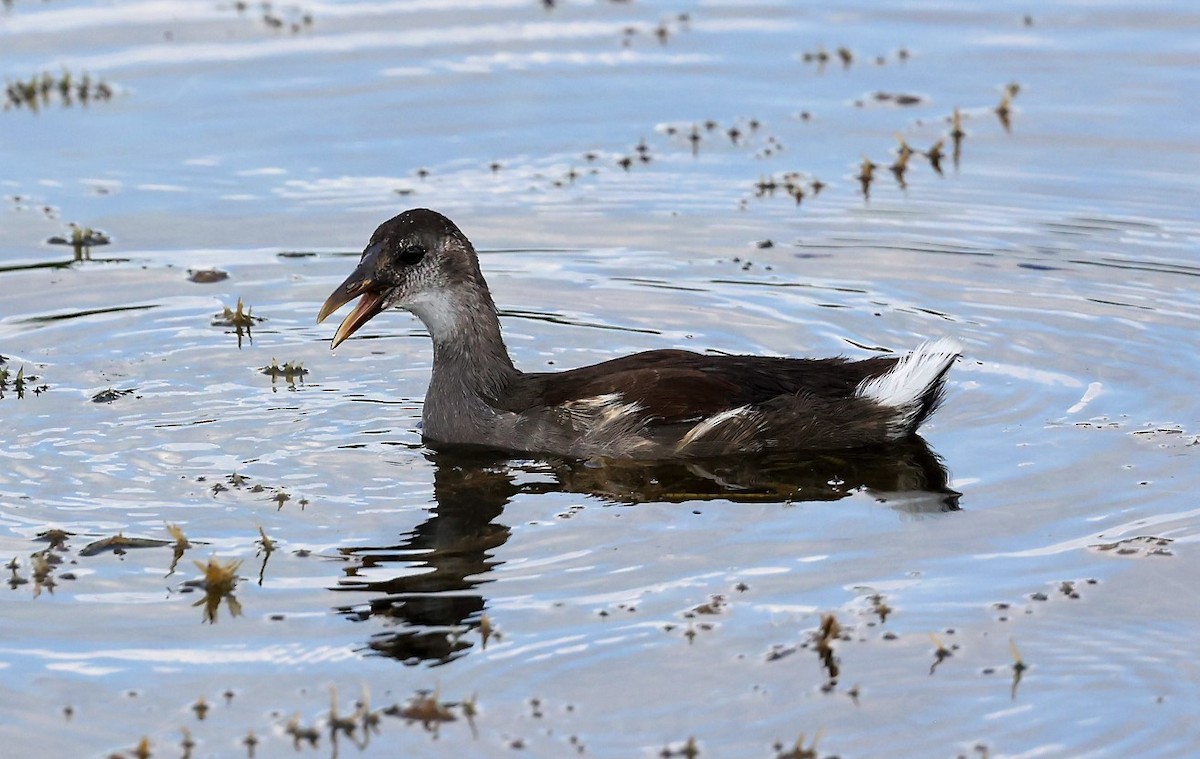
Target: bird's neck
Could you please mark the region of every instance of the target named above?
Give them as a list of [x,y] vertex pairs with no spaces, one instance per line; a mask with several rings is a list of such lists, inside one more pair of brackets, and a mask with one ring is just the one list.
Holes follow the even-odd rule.
[[495,305],[484,283],[469,281],[435,291],[409,307],[427,327],[433,342],[434,355],[431,382],[426,399],[426,416],[469,417],[480,411],[480,400],[484,403],[497,399],[520,373],[513,365],[500,331],[500,326]]

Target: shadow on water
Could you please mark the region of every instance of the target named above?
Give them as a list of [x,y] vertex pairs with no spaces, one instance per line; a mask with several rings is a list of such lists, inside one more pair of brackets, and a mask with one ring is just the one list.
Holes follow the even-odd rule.
[[[578,492],[606,502],[623,504],[722,500],[740,503],[835,501],[862,492],[895,509],[916,515],[958,511],[960,494],[949,487],[947,469],[926,443],[918,438],[900,444],[860,451],[649,463],[589,463],[559,460],[542,461],[514,460],[494,451],[454,449],[427,453],[434,468],[435,512],[393,546],[347,546],[340,553],[354,562],[333,590],[368,594],[364,602],[335,607],[337,612],[359,622],[375,617],[393,628],[373,635],[367,644],[375,653],[408,663],[444,664],[465,654],[475,645],[464,633],[480,628],[488,599],[479,591],[498,562],[493,553],[509,539],[511,529],[499,522],[506,505],[516,496]],[[540,475],[537,482],[524,482],[530,472]]]

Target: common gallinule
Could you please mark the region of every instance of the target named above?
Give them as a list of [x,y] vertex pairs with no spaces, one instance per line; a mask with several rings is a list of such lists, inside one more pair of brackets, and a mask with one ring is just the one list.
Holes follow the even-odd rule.
[[472,244],[451,220],[431,210],[413,208],[378,226],[353,273],[327,298],[318,315],[318,323],[350,300],[360,299],[332,337],[334,349],[374,316],[391,307],[409,310],[423,322],[433,340],[433,369],[423,409],[422,434],[430,444],[463,444],[576,458],[675,459],[787,450],[841,449],[881,444],[910,437],[940,403],[946,374],[962,349],[947,337],[923,344],[908,356],[858,360],[706,355],[675,349],[651,350],[576,369],[547,373],[523,373],[514,366],[501,336],[498,315]]

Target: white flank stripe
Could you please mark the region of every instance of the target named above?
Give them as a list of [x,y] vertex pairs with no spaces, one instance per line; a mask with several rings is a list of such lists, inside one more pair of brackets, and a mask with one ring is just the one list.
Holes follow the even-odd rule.
[[703,436],[710,433],[721,425],[737,418],[749,410],[748,405],[724,411],[707,418],[696,424],[683,438],[676,447],[677,450],[682,450]]

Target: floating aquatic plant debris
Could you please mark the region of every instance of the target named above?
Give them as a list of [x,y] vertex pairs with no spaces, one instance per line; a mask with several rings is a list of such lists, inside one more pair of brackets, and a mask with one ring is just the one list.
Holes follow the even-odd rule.
[[1009,642],[1010,646],[1010,652],[1014,660],[1013,667],[1013,678],[1011,686],[1010,696],[1011,700],[1015,700],[1017,690],[1023,676],[1024,671],[1028,670],[1028,665],[1025,664],[1014,639],[1010,638]]
[[242,341],[244,336],[252,342],[252,329],[255,324],[265,321],[265,317],[256,317],[252,315],[252,307],[244,305],[243,300],[239,298],[234,309],[224,306],[222,313],[213,317],[212,326],[219,326],[232,328],[237,337],[239,350],[242,346]]
[[930,637],[935,647],[934,654],[934,660],[930,667],[929,674],[933,675],[939,665],[946,659],[953,655],[950,649],[946,648],[935,634],[930,633]]
[[966,134],[962,127],[962,121],[961,114],[958,108],[956,107],[951,118],[951,129],[950,136],[952,140],[953,148],[953,163],[956,168],[959,166],[961,154],[961,143]]
[[710,600],[695,607],[682,615],[686,618],[692,618],[698,615],[715,615],[721,613],[727,604],[725,595],[717,594],[710,596]]
[[[277,31],[288,30],[293,34],[297,34],[313,26],[314,18],[311,12],[297,6],[279,7],[274,7],[271,2],[265,0],[254,4],[261,12],[261,21],[267,28]],[[231,7],[240,15],[244,15],[251,5],[247,0],[236,0]]]
[[335,748],[335,753],[339,734],[343,734],[356,743],[354,734],[358,726],[359,716],[357,710],[350,717],[341,717],[338,708],[336,687],[330,686],[331,706],[326,720],[329,728],[331,742]]
[[132,756],[136,759],[149,759],[152,757],[151,744],[148,736],[143,736],[138,743],[132,750]]
[[249,759],[254,759],[256,747],[259,741],[253,730],[249,730],[246,736],[243,738],[242,743],[247,749]]
[[805,736],[802,732],[793,745],[789,748],[785,750],[783,746],[778,744],[774,747],[777,752],[775,759],[820,759],[817,750],[817,744],[820,738],[820,731],[814,736],[811,746],[805,747]]
[[34,586],[33,592],[34,598],[38,597],[43,589],[52,594],[56,583],[52,573],[54,565],[61,562],[61,557],[51,553],[49,549],[31,554],[31,567]]
[[210,269],[194,270],[188,269],[188,280],[194,283],[207,284],[219,282],[228,279],[229,273],[216,269]]
[[1010,133],[1011,129],[1011,123],[1010,119],[1012,104],[1012,99],[1018,94],[1020,87],[1015,83],[1011,83],[1005,87],[1000,103],[994,109],[1005,131]]
[[[924,104],[925,100],[921,96],[908,93],[894,93],[882,91],[878,91],[871,95],[871,100],[876,103],[908,107]],[[860,106],[865,105],[864,101],[860,100],[855,103]]]
[[87,227],[83,227],[73,223],[69,223],[70,233],[69,237],[55,236],[48,239],[46,243],[57,245],[68,245],[72,247],[76,261],[90,260],[90,248],[110,244],[111,240],[104,232]]
[[67,539],[74,536],[74,533],[70,533],[58,528],[53,528],[38,534],[36,539],[45,541],[49,544],[47,548],[59,550],[65,549]]
[[680,747],[674,748],[669,744],[662,749],[658,755],[664,759],[669,759],[672,757],[681,757],[684,759],[695,759],[700,756],[700,752],[699,747],[694,737],[690,737]]
[[246,306],[241,298],[239,298],[234,309],[224,306],[222,313],[214,316],[213,326],[236,327],[241,327],[247,330],[255,324],[265,320],[265,317],[256,317],[252,315],[252,307]]
[[275,541],[272,540],[267,536],[263,527],[260,524],[258,528],[260,536],[260,539],[256,542],[261,546],[263,553],[268,555],[274,551],[275,547]]
[[285,362],[281,367],[273,357],[271,365],[260,369],[261,373],[271,377],[273,389],[277,380],[284,379],[288,384],[290,389],[295,390],[297,381],[303,382],[303,377],[310,372],[298,362]]
[[174,539],[173,550],[173,558],[167,576],[169,576],[175,572],[179,560],[183,555],[186,550],[192,547],[192,545],[178,525],[169,523],[165,526],[168,532]]
[[899,144],[897,151],[897,158],[889,168],[895,177],[901,189],[906,189],[905,173],[907,170],[909,158],[915,152],[907,143],[902,136],[898,136]]
[[851,699],[855,706],[860,706],[860,687],[856,684],[846,691],[847,696]]
[[307,741],[311,748],[316,748],[318,744],[320,736],[320,732],[314,727],[305,727],[301,725],[299,714],[294,714],[288,723],[284,731],[286,735],[292,736],[293,742],[293,748],[298,751],[301,747],[301,743]]
[[32,75],[28,80],[6,81],[4,110],[26,108],[34,113],[56,102],[65,107],[70,107],[76,102],[85,106],[94,101],[108,101],[115,95],[114,87],[101,79],[94,79],[86,72],[77,77],[65,68],[61,74],[55,75],[47,71]]
[[186,727],[181,727],[181,732],[183,736],[179,746],[183,749],[183,759],[190,759],[192,755],[192,752],[196,745],[195,741],[191,734],[190,730]]
[[210,557],[207,563],[194,562],[204,575],[200,583],[206,595],[192,606],[204,605],[204,619],[211,624],[216,622],[221,601],[225,599],[231,616],[236,617],[241,616],[241,605],[233,594],[237,581],[237,571],[242,562],[238,560],[220,561],[214,557]]
[[838,659],[833,650],[832,643],[839,638],[842,632],[841,626],[833,613],[822,614],[820,626],[812,635],[812,639],[821,662],[829,676],[827,687],[835,686],[840,673]]
[[262,526],[258,527],[260,538],[256,543],[260,546],[260,552],[263,557],[258,578],[258,585],[262,587],[265,577],[265,569],[271,555],[275,549],[275,542],[267,536]]
[[5,566],[11,573],[8,582],[10,589],[14,589],[29,582],[27,578],[21,576],[18,572],[20,566],[15,556]]
[[119,389],[109,388],[93,395],[91,399],[93,403],[101,403],[110,404],[122,397],[134,393],[136,389]]
[[1111,552],[1115,555],[1172,556],[1173,552],[1169,548],[1174,539],[1146,535],[1129,538],[1109,543],[1094,544],[1088,547],[1101,552]]
[[860,183],[861,191],[865,200],[869,200],[871,184],[874,178],[874,171],[877,165],[864,156],[861,164],[859,173],[856,177]]
[[783,191],[799,205],[811,193],[814,197],[827,185],[816,178],[807,179],[805,174],[798,172],[787,172],[777,179],[774,175],[759,179],[754,186],[756,198],[773,197],[777,191]]
[[[822,47],[801,53],[798,58],[805,63],[816,64],[817,73],[823,73],[825,66],[836,57],[842,65],[843,69],[849,69],[859,57],[851,48],[845,45],[841,45],[831,54]],[[880,66],[888,64],[888,56],[884,54],[877,54],[873,56],[862,56],[862,60],[870,60]],[[896,52],[896,59],[903,63],[909,58],[910,54],[904,47]]]
[[[621,29],[621,46],[625,48],[631,47],[635,38],[644,33],[648,36],[653,36],[661,46],[668,44],[673,33],[678,32],[684,32],[689,31],[690,15],[681,12],[674,17],[662,19],[656,24],[646,24],[644,28],[630,24]],[[545,8],[550,9],[555,6],[557,0],[542,0]]]
[[879,593],[870,595],[868,600],[871,602],[873,611],[878,615],[881,623],[885,623],[888,617],[894,609],[886,603],[883,595]]
[[924,153],[934,171],[940,175],[944,174],[940,163],[944,157],[943,147],[944,143],[944,139],[939,139]]
[[818,68],[818,72],[822,71],[824,67],[830,60],[830,54],[823,48],[818,48],[817,50],[803,53],[801,59],[807,63],[816,63]]
[[124,536],[122,532],[116,535],[92,542],[79,551],[79,555],[83,557],[95,556],[110,551],[117,555],[124,555],[129,549],[152,548],[170,545],[170,541],[146,538],[132,538]]
[[439,692],[419,691],[408,703],[403,706],[396,705],[383,710],[385,714],[402,718],[411,723],[420,723],[426,730],[436,733],[440,724],[454,721],[458,718],[451,709],[455,704],[439,702]]
[[502,634],[493,624],[489,616],[485,612],[480,616],[479,631],[482,641],[481,645],[483,650],[486,650],[489,639],[493,637],[500,641]]
[[0,366],[0,399],[4,398],[8,391],[15,393],[18,399],[24,399],[27,390],[31,390],[36,396],[48,390],[49,386],[45,384],[30,386],[39,381],[40,377],[33,375],[25,376],[23,364],[14,375],[10,369]]

